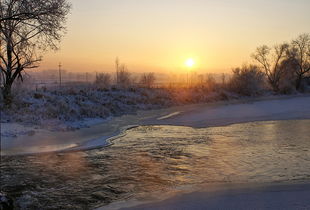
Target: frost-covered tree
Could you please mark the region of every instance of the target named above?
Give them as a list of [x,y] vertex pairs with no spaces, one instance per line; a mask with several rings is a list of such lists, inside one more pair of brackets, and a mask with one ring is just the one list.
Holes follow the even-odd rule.
[[258,66],[252,65],[245,65],[242,67],[233,69],[233,73],[232,77],[229,81],[228,85],[230,90],[239,94],[249,96],[256,95],[260,94],[263,89],[264,89],[265,79],[264,73],[260,70]]
[[23,79],[23,73],[26,69],[37,68],[42,58],[40,54],[49,49],[56,49],[65,29],[64,25],[66,20],[66,17],[70,10],[70,4],[65,0],[0,0],[0,68],[2,84],[2,92],[3,98],[8,105],[11,101],[11,89],[14,82],[17,78]]
[[269,47],[265,45],[262,46],[257,48],[255,53],[251,55],[257,62],[265,74],[270,85],[275,92],[279,92],[279,85],[283,72],[282,68],[280,68],[280,63],[281,65],[282,61],[286,59],[286,55],[289,45],[285,43],[283,44],[277,45],[272,48]]
[[116,77],[116,84],[119,84],[119,78],[120,64],[119,59],[120,58],[116,57],[115,62]]
[[120,65],[118,75],[118,85],[123,88],[125,88],[129,87],[132,83],[131,73],[129,71],[125,64],[121,64],[123,65]]
[[291,47],[288,53],[290,59],[295,61],[297,68],[293,69],[295,70],[296,78],[296,90],[300,89],[301,85],[301,83],[306,74],[310,74],[310,34],[302,34],[292,41]]
[[126,65],[124,64],[120,64],[120,62],[118,58],[117,57],[115,61],[116,75],[116,85],[122,88],[126,88],[129,87],[132,83],[131,73],[129,71]]
[[296,72],[298,68],[297,60],[293,57],[287,57],[286,59],[281,62],[280,66],[282,73],[283,71],[279,85],[279,90],[281,93],[288,94],[292,93],[296,91]]
[[102,88],[107,88],[111,85],[112,79],[110,74],[108,73],[98,73],[100,74],[96,75],[95,85]]
[[144,87],[150,88],[154,85],[156,78],[154,74],[155,73],[145,73],[141,76],[140,81],[141,85]]
[[206,77],[205,81],[205,85],[204,85],[209,92],[210,90],[210,92],[215,90],[216,88],[216,81],[213,75],[214,74],[207,74]]

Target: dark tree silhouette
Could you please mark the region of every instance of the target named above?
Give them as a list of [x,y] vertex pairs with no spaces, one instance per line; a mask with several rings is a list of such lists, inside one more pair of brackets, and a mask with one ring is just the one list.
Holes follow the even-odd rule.
[[49,49],[57,49],[57,46],[65,30],[64,26],[66,19],[66,17],[70,10],[70,4],[65,0],[0,0],[0,65],[1,79],[3,83],[2,92],[3,98],[6,104],[10,104],[12,99],[11,92],[12,85],[17,78],[22,79],[24,70],[38,67],[41,57],[39,54]]
[[265,83],[265,74],[261,71],[259,67],[255,65],[245,65],[240,68],[236,68],[232,70],[233,72],[231,79],[229,81],[228,85],[230,89],[231,90],[239,94],[249,96],[255,95],[259,95],[262,91],[264,89]]
[[265,74],[270,85],[275,92],[279,92],[279,85],[281,77],[283,73],[282,68],[280,68],[280,65],[285,58],[286,60],[286,55],[289,45],[284,43],[284,44],[277,45],[272,48],[272,49],[265,45],[257,48],[255,53],[252,56],[258,63]]
[[310,73],[310,34],[302,34],[292,41],[291,47],[288,53],[290,59],[295,61],[297,68],[295,68],[296,80],[296,90],[300,89],[301,85],[301,83],[303,79],[307,73]]
[[154,85],[156,78],[154,73],[145,73],[141,76],[140,81],[140,82],[143,87],[150,88]]
[[125,88],[129,87],[131,85],[132,81],[131,75],[126,65],[124,64],[120,64],[119,58],[117,57],[115,61],[116,77],[116,84],[118,87]]
[[96,75],[96,78],[95,83],[98,87],[103,88],[107,88],[111,85],[112,79],[111,75],[108,73],[100,73]]

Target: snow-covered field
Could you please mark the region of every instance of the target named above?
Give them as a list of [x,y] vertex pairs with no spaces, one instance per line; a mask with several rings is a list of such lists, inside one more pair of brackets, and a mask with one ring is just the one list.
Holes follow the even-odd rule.
[[[29,90],[16,93],[11,109],[3,109],[0,102],[1,114],[1,123],[16,123],[24,125],[24,127],[30,127],[46,129],[52,131],[68,131],[86,127],[110,118],[127,114],[135,114],[137,111],[163,108],[179,105],[209,102],[239,98],[236,95],[226,92],[221,91],[217,92],[209,92],[203,89],[149,89],[139,88],[119,89],[115,88],[107,89],[99,89],[91,86],[78,88],[80,87],[49,90]],[[29,128],[25,128],[20,132],[15,132],[6,125],[5,130],[1,130],[1,136],[16,136],[24,134],[28,135]]]
[[[181,125],[195,127],[204,127],[215,126],[254,121],[301,119],[310,119],[310,95],[302,95],[293,97],[273,97],[257,99],[252,99],[234,100],[203,104],[176,106],[170,108],[154,110],[138,111],[134,114],[127,114],[117,117],[110,117],[105,120],[96,118],[81,122],[87,125],[83,128],[63,131],[48,129],[38,125],[31,125],[31,126],[14,123],[1,123],[1,144],[2,148],[1,155],[7,155],[55,151],[73,149],[77,150],[104,146],[109,144],[109,139],[119,134],[126,128],[139,125]],[[79,122],[72,122],[78,124]]]

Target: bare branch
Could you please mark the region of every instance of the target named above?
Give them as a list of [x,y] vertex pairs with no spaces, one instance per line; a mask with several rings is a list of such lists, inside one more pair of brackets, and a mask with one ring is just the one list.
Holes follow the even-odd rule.
[[277,45],[272,48],[274,49],[272,49],[265,45],[257,48],[255,53],[252,56],[264,71],[267,78],[274,91],[278,91],[279,89],[279,82],[281,78],[282,73],[282,69],[280,67],[280,63],[284,60],[286,56],[286,52],[288,48],[288,44],[284,43],[284,44]]
[[289,54],[290,59],[295,60],[298,67],[295,71],[295,73],[297,77],[296,86],[297,90],[300,87],[302,79],[305,77],[303,76],[309,72],[310,72],[310,34],[302,34],[292,41],[291,47],[288,54]]
[[5,83],[3,91],[4,96],[9,94],[12,84],[16,78],[23,78],[22,72],[27,69],[36,68],[41,60],[41,56],[36,55],[38,51],[43,52],[49,49],[57,49],[57,45],[59,42],[65,31],[64,25],[66,21],[66,17],[69,12],[71,5],[65,0],[1,0],[0,15],[0,41],[1,45],[0,50],[0,59],[6,66],[1,65],[1,73],[6,75],[5,79]]

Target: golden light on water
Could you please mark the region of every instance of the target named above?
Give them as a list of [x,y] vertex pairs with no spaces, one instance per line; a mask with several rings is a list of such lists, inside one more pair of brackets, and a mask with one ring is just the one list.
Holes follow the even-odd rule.
[[195,64],[195,63],[194,59],[190,58],[188,58],[185,63],[186,66],[190,68],[192,68]]

